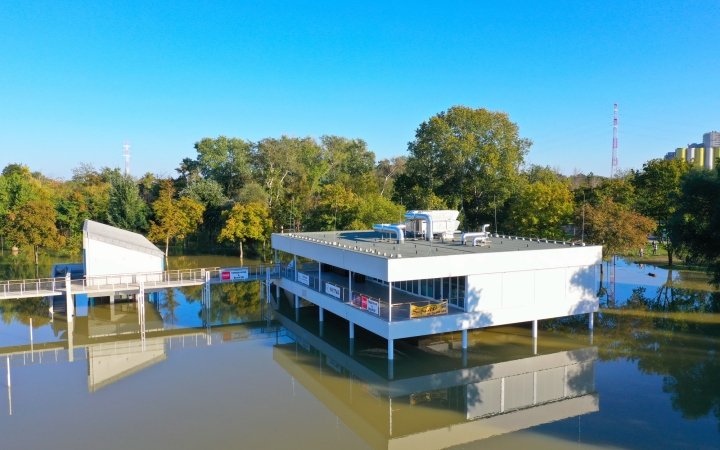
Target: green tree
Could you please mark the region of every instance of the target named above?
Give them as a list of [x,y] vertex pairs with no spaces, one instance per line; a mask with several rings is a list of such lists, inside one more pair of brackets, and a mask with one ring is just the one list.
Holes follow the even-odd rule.
[[[519,190],[521,183],[520,170],[532,141],[520,137],[518,125],[510,121],[508,114],[481,108],[477,109],[461,106],[454,106],[422,123],[416,131],[415,140],[408,144],[409,157],[406,166],[406,172],[397,178],[394,200],[399,201],[399,197],[417,187],[422,191],[435,194],[449,207],[461,210],[466,221],[465,227],[477,225],[493,216],[493,202],[503,203]],[[408,202],[403,202],[413,209],[422,206]]]
[[32,246],[36,267],[39,263],[39,251],[40,247],[59,249],[65,244],[65,238],[58,231],[56,225],[56,214],[53,205],[48,202],[40,201],[32,201],[22,205],[15,211],[10,214],[8,228],[8,239],[16,245],[21,246]]
[[245,205],[241,204],[236,204],[231,210],[223,213],[226,220],[225,225],[218,238],[218,242],[222,242],[226,240],[233,242],[239,241],[239,255],[241,259],[244,257],[243,250],[243,244],[247,239],[256,240],[266,240],[268,231],[272,226],[272,222],[269,216],[268,206],[257,203],[250,203]]
[[193,175],[198,168],[204,178],[215,180],[222,186],[225,193],[228,197],[233,198],[244,184],[249,180],[251,175],[252,143],[238,138],[228,138],[220,135],[217,139],[205,138],[195,144],[195,148],[198,154],[196,167],[184,158],[180,168],[180,174],[186,177],[188,182],[195,180]]
[[643,216],[622,205],[608,199],[596,206],[585,204],[585,230],[589,240],[595,244],[603,244],[603,258],[606,259],[613,255],[625,253],[645,247],[647,240],[647,236],[655,230],[656,224],[652,219]]
[[637,207],[642,214],[653,219],[657,222],[657,228],[655,232],[655,237],[660,240],[661,245],[667,250],[669,266],[673,264],[674,246],[669,238],[668,227],[671,219],[677,208],[677,202],[681,193],[681,178],[690,171],[690,164],[685,161],[677,159],[666,160],[662,159],[656,159],[644,163],[642,171],[636,171],[632,180],[637,196]]
[[156,242],[165,241],[165,255],[167,258],[169,247],[169,241],[176,237],[183,238],[188,234],[194,232],[203,220],[203,214],[205,207],[201,204],[188,197],[183,197],[179,199],[175,199],[175,189],[170,181],[165,180],[162,184],[158,199],[152,205],[155,215],[156,221],[151,221],[148,239]]
[[350,229],[358,214],[358,207],[360,203],[358,196],[341,185],[336,185],[330,184],[322,187],[319,192],[315,208],[311,211],[310,216],[306,219],[306,223],[311,230],[329,231],[334,230],[345,230]]
[[706,264],[714,285],[720,286],[720,195],[720,166],[713,171],[701,170],[691,170],[682,180],[680,197],[676,204],[676,211],[670,221],[669,231],[670,239],[675,247],[676,251],[690,261],[697,263]]
[[516,232],[521,235],[531,237],[539,237],[557,239],[563,238],[565,234],[561,227],[571,219],[574,207],[572,195],[566,183],[546,178],[545,182],[535,182],[528,185],[523,189],[511,205],[510,221]]
[[374,194],[360,199],[355,218],[348,226],[349,229],[359,230],[370,229],[374,224],[391,223],[397,223],[403,221],[403,215],[406,211],[403,206],[396,204],[386,197],[384,197],[380,194]]
[[121,175],[117,170],[110,177],[109,201],[107,215],[107,222],[111,225],[124,229],[132,231],[137,231],[146,229],[146,206],[140,196],[139,188],[132,178]]

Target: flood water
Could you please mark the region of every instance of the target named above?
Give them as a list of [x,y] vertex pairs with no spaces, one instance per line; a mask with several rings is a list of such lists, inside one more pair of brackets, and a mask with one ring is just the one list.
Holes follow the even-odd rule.
[[[356,328],[356,339],[349,341],[347,322],[328,313],[321,327],[316,307],[308,306],[295,311],[281,295],[278,311],[261,299],[259,282],[212,285],[209,307],[204,306],[200,286],[169,290],[150,297],[145,305],[145,333],[141,333],[136,302],[78,298],[76,322],[69,328],[64,318],[50,316],[47,300],[0,301],[0,368],[9,374],[11,387],[0,389],[0,448],[5,449],[106,449],[289,448],[293,449],[574,448],[720,448],[720,295],[709,288],[705,274],[618,263],[604,270],[600,313],[596,315],[594,332],[590,334],[586,316],[542,321],[537,343],[530,336],[530,324],[479,330],[470,334],[470,348],[465,354],[459,347],[460,334],[396,341],[396,360],[388,363],[386,341]],[[238,258],[203,256],[173,258],[170,268],[238,265]],[[36,270],[5,265],[4,273]]]

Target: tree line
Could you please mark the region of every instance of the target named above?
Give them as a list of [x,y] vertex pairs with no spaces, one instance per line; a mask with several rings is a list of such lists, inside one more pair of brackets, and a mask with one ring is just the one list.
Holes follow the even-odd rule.
[[334,136],[265,138],[256,142],[223,136],[202,139],[194,144],[195,156],[181,159],[172,176],[159,176],[148,173],[138,178],[124,176],[118,168],[96,168],[87,162],[77,166],[69,180],[51,179],[20,164],[7,164],[0,177],[0,240],[37,257],[42,248],[55,248],[72,254],[82,247],[82,224],[86,218],[144,234],[169,251],[172,245],[234,246],[242,258],[244,242],[252,243],[254,249],[264,248],[272,232],[368,229],[375,223],[401,222],[404,211],[415,209],[459,209],[462,231],[475,231],[487,222],[497,233],[602,244],[604,257],[636,252],[645,246],[649,235],[656,236],[671,265],[675,255],[698,264],[705,264],[720,283],[720,244],[715,225],[720,220],[717,196],[720,172],[695,169],[682,160],[650,160],[641,169],[624,172],[611,179],[577,172],[567,176],[552,168],[529,164],[525,161],[532,144],[505,112],[454,106],[420,124],[407,148],[407,154],[378,161],[363,139]]

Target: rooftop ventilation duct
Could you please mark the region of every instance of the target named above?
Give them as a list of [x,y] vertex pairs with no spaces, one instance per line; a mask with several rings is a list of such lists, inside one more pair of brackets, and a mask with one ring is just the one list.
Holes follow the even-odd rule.
[[483,224],[481,232],[476,232],[464,233],[462,234],[461,243],[464,245],[469,238],[473,238],[472,242],[474,247],[476,244],[478,240],[483,243],[486,242],[490,235],[487,231],[487,229],[491,224]]
[[404,241],[404,232],[405,224],[377,224],[373,226],[373,230],[383,233],[387,232],[391,233],[395,233],[397,238],[398,244],[402,244]]

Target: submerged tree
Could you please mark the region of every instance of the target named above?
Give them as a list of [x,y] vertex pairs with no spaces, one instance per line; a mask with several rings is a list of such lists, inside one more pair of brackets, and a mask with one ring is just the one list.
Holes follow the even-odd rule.
[[672,218],[675,213],[681,193],[681,178],[690,171],[690,164],[685,161],[677,159],[666,160],[656,159],[645,163],[642,170],[635,172],[632,182],[636,189],[638,210],[643,214],[655,220],[657,224],[657,228],[654,234],[661,244],[667,250],[669,266],[673,264],[673,255],[676,248],[669,236],[669,226]]
[[606,259],[613,255],[626,252],[645,247],[648,235],[654,231],[656,227],[655,221],[632,211],[628,208],[609,199],[596,206],[585,204],[585,230],[590,241],[594,243],[603,245],[603,258]]
[[39,263],[39,250],[41,247],[57,249],[61,248],[65,242],[65,237],[58,232],[56,225],[56,214],[52,204],[48,202],[38,201],[31,201],[20,206],[13,212],[9,215],[8,236],[9,240],[19,246],[32,246],[36,267]]
[[272,223],[267,206],[257,203],[250,203],[246,205],[237,204],[231,210],[224,213],[226,221],[218,239],[219,243],[227,240],[234,242],[239,241],[239,255],[241,259],[244,257],[243,250],[243,244],[247,239],[258,240],[265,240],[270,229],[271,231]]
[[203,220],[203,214],[205,207],[189,197],[183,197],[179,199],[175,199],[175,190],[171,182],[166,180],[162,185],[158,198],[152,205],[155,215],[156,221],[151,221],[150,230],[148,234],[148,238],[153,241],[165,241],[165,255],[167,258],[169,247],[169,241],[176,237],[183,238],[189,233],[194,232]]

